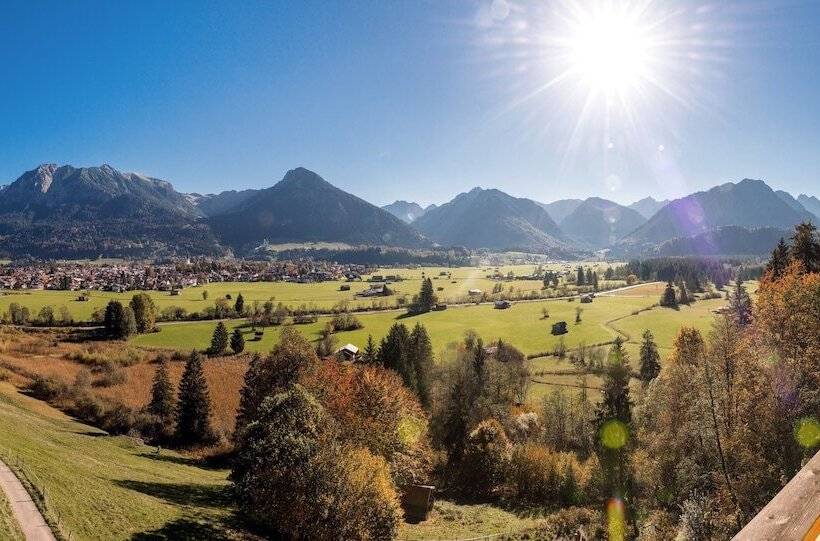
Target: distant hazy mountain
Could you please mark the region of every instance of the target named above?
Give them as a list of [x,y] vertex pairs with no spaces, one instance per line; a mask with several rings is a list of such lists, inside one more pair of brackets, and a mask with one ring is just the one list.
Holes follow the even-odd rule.
[[217,194],[211,194],[201,195],[196,193],[188,194],[189,200],[200,210],[202,215],[208,217],[225,213],[232,210],[252,197],[260,190],[250,189],[238,191],[234,190],[224,191]]
[[648,196],[627,206],[638,212],[647,219],[651,218],[655,213],[667,204],[670,200],[656,200],[652,197]]
[[646,222],[645,218],[637,211],[602,198],[592,197],[587,199],[570,214],[560,222],[560,228],[567,236],[592,248],[599,249],[610,245],[625,235],[632,232]]
[[[800,194],[797,199],[800,203],[805,209],[813,214],[820,219],[820,201],[817,197],[813,196],[809,196],[805,194]],[[820,223],[816,223],[816,225],[820,226]]]
[[559,228],[543,208],[529,199],[516,198],[498,190],[475,188],[469,192],[460,194],[451,201],[427,212],[412,224],[420,231],[439,244],[447,246],[462,246],[473,249],[484,248],[498,250],[520,250],[561,255],[573,251],[561,239],[562,235]]
[[390,204],[386,205],[381,208],[392,214],[406,223],[411,223],[420,217],[426,212],[436,207],[437,206],[432,204],[425,208],[421,207],[418,203],[401,200],[398,200]]
[[748,229],[740,226],[725,226],[689,237],[672,239],[661,243],[652,250],[642,255],[649,256],[719,255],[768,255],[778,242],[780,238],[788,238],[793,232],[769,227]]
[[93,257],[98,255],[113,256],[154,256],[196,254],[218,255],[224,252],[206,226],[197,222],[198,211],[186,196],[175,191],[170,183],[134,173],[121,172],[108,165],[84,168],[46,164],[27,172],[3,190],[0,200],[0,251],[17,256],[28,254],[46,258]]
[[356,245],[365,244],[410,247],[422,247],[430,244],[419,233],[391,214],[355,196],[335,187],[313,172],[303,168],[298,168],[288,172],[282,180],[272,187],[260,191],[248,200],[226,213],[210,217],[208,221],[219,238],[227,244],[241,251],[247,251],[267,240],[271,243],[304,242],[341,242]]
[[580,199],[564,199],[562,200],[558,200],[551,203],[537,203],[545,210],[555,223],[559,223],[584,202]]
[[658,243],[680,237],[690,237],[723,226],[735,225],[748,228],[771,227],[788,231],[797,223],[803,220],[812,219],[812,215],[804,210],[800,211],[793,208],[779,196],[763,181],[746,179],[737,183],[728,183],[672,201],[660,210],[642,226],[622,240],[623,244],[639,246]]

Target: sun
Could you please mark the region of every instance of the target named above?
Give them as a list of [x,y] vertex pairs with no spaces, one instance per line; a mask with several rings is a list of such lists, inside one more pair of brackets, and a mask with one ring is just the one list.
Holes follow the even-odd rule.
[[578,13],[576,19],[571,24],[571,30],[568,40],[569,63],[573,72],[592,89],[606,93],[621,93],[636,86],[649,77],[651,41],[649,33],[641,25],[638,17],[626,11],[618,11],[613,8],[595,11]]

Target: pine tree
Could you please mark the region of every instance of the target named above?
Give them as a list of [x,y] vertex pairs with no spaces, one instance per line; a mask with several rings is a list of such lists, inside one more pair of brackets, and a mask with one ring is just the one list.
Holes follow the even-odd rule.
[[789,264],[791,255],[790,254],[789,248],[782,236],[772,252],[769,262],[767,263],[766,270],[775,279],[779,278],[784,272]]
[[378,362],[384,366],[397,372],[402,378],[407,387],[414,390],[417,388],[415,370],[409,365],[408,352],[409,334],[406,326],[400,323],[395,323],[389,330],[387,335],[382,340],[379,348],[378,357]]
[[245,341],[242,332],[238,328],[233,331],[230,340],[230,348],[235,354],[239,354],[243,352],[245,348]]
[[104,315],[104,327],[106,334],[112,337],[121,338],[120,332],[121,334],[124,306],[118,301],[112,300],[107,303]]
[[431,404],[432,370],[433,372],[433,351],[431,341],[425,327],[418,322],[409,336],[407,357],[410,365],[415,375],[415,391],[423,407],[429,408]]
[[660,300],[660,305],[666,307],[678,309],[678,305],[676,293],[673,285],[671,281],[668,282],[663,294]]
[[213,439],[213,433],[210,423],[210,416],[211,406],[208,386],[205,378],[201,355],[194,350],[187,362],[180,381],[178,393],[178,405],[176,417],[176,435],[179,441],[184,444],[204,443]]
[[600,424],[611,419],[615,419],[627,425],[631,423],[631,411],[632,403],[629,396],[630,367],[628,355],[623,346],[623,340],[619,335],[615,340],[608,356],[608,365],[602,390],[602,400],[598,407],[596,416]]
[[[632,403],[629,396],[630,369],[628,356],[623,347],[623,340],[618,336],[609,353],[608,365],[604,378],[601,401],[596,408],[595,422],[599,438],[599,457],[604,475],[604,491],[608,494],[614,494],[624,499],[628,499],[631,492],[632,477],[627,449],[632,418]],[[613,437],[604,433],[606,428],[620,436]],[[622,436],[626,441],[618,441]]]
[[229,336],[227,328],[224,323],[225,322],[219,321],[213,333],[210,347],[208,351],[209,354],[215,356],[223,354],[227,349],[229,342]]
[[588,286],[593,284],[593,272],[591,268],[592,267],[587,267],[586,271],[585,282]]
[[660,371],[660,357],[657,345],[654,340],[653,333],[649,330],[645,330],[643,334],[643,339],[640,348],[640,364],[639,371],[641,380],[645,383],[649,383],[652,380],[657,377]]
[[593,272],[592,279],[592,283],[594,291],[598,292],[599,288],[599,281],[598,277],[597,272]]
[[688,292],[685,282],[681,280],[679,283],[679,304],[690,304],[691,298]]
[[368,335],[368,338],[365,346],[363,350],[362,360],[366,363],[372,363],[376,361],[377,351],[372,335]]
[[579,266],[577,269],[577,276],[576,281],[577,285],[585,285],[585,275],[583,267]]
[[245,306],[244,298],[240,292],[235,301],[234,309],[237,315],[241,316],[244,314]]
[[792,259],[801,262],[805,271],[811,273],[816,272],[820,272],[820,242],[818,242],[816,234],[816,227],[810,222],[803,222],[795,227],[795,232],[791,239],[792,243],[790,254]]
[[749,325],[752,320],[752,302],[748,293],[740,280],[737,280],[735,288],[729,299],[729,309],[735,322],[741,327]]
[[416,297],[414,302],[411,308],[413,313],[425,313],[431,311],[435,306],[437,299],[434,293],[432,282],[430,278],[423,279],[421,288],[419,293]]
[[159,365],[154,375],[151,392],[151,398],[147,408],[149,413],[156,417],[161,431],[166,431],[173,425],[175,410],[175,399],[174,390],[169,377],[167,362],[163,361]]

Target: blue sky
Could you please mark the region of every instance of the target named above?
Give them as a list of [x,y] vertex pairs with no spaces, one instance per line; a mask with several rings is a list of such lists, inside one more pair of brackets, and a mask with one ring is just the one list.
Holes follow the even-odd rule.
[[762,178],[777,188],[820,195],[820,2],[655,2],[666,32],[675,33],[676,49],[659,52],[675,98],[658,91],[646,104],[631,95],[634,133],[627,133],[621,118],[602,132],[603,112],[595,107],[578,130],[580,87],[572,81],[531,95],[558,70],[543,49],[543,37],[561,31],[561,22],[541,4],[496,0],[476,2],[93,2],[4,2],[0,19],[0,184],[43,162],[97,165],[104,163],[170,180],[179,190],[205,192],[271,185],[293,166],[310,167],[332,183],[378,204],[404,199],[439,203],[478,184],[545,201],[598,194],[626,203],[647,195],[674,196],[747,177]]

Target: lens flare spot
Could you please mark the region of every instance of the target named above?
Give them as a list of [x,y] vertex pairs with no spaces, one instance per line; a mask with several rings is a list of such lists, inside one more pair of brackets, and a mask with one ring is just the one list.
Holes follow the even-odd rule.
[[608,501],[606,509],[608,537],[609,541],[623,541],[626,537],[625,505],[620,498],[613,498]]
[[816,419],[812,417],[805,417],[798,420],[795,427],[795,438],[800,445],[806,448],[813,448],[820,445],[820,422]]
[[629,438],[629,429],[624,423],[616,419],[611,419],[613,420],[606,421],[601,428],[599,436],[603,446],[609,449],[619,449],[625,445]]

